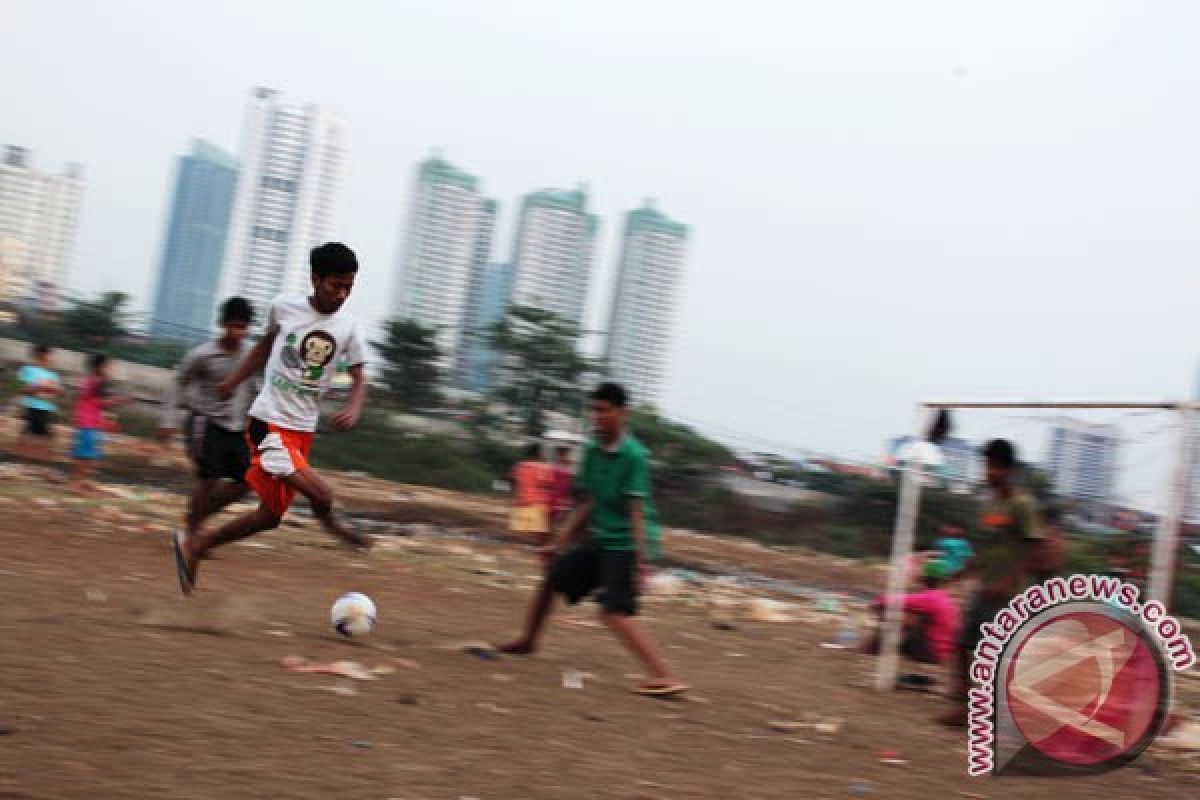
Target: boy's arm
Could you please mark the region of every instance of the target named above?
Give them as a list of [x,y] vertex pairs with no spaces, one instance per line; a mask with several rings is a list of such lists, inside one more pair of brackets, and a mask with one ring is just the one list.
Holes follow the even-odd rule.
[[346,405],[333,416],[332,420],[335,428],[344,431],[353,428],[358,422],[364,405],[368,387],[365,377],[364,365],[360,363],[349,367],[348,372],[352,379],[352,388]]
[[160,419],[160,437],[166,440],[177,427],[179,419],[179,403],[192,379],[192,375],[198,361],[195,350],[189,352],[178,366],[174,374],[163,399],[163,412]]
[[237,387],[252,375],[262,370],[268,361],[275,339],[278,333],[278,325],[272,325],[266,333],[229,376],[217,386],[217,393],[224,400],[230,399]]
[[543,548],[543,555],[551,556],[565,549],[574,539],[583,528],[592,510],[592,501],[588,499],[579,503],[572,511],[558,533],[547,547]]
[[631,531],[633,536],[636,560],[639,567],[647,562],[644,504],[643,498],[639,496],[631,496],[629,500],[629,508]]

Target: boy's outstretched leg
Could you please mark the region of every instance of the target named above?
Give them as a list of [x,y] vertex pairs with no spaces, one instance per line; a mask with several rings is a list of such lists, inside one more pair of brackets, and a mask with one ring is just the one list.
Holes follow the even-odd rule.
[[674,676],[661,657],[650,639],[637,623],[631,615],[621,612],[603,611],[601,615],[602,620],[617,637],[645,667],[651,679],[637,688],[640,694],[654,695],[671,695],[686,691],[689,687]]
[[178,533],[172,536],[181,590],[186,594],[190,593],[195,584],[197,567],[200,559],[209,551],[215,548],[247,537],[257,533],[277,528],[283,518],[265,505],[261,504],[257,509],[234,519],[214,530],[207,532],[200,532],[193,536],[186,538]]
[[524,629],[520,637],[513,641],[495,646],[496,651],[517,655],[529,655],[536,652],[541,632],[552,610],[554,595],[548,578],[543,577],[530,604]]
[[198,483],[189,500],[189,506],[186,515],[187,536],[195,535],[206,519],[244,497],[247,492],[247,486],[243,483],[229,481],[203,480]]
[[325,530],[339,540],[360,550],[369,550],[372,544],[371,537],[346,525],[334,511],[334,493],[332,489],[316,471],[311,468],[305,467],[284,478],[284,482],[308,499],[314,516],[322,525]]

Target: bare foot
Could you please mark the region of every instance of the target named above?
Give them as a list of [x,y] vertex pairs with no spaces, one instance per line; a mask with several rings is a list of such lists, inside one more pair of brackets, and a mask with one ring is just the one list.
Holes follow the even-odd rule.
[[498,652],[513,655],[533,655],[536,651],[536,647],[531,643],[522,639],[520,639],[509,643],[497,645],[493,648]]
[[369,552],[373,544],[373,540],[371,536],[360,530],[353,523],[347,524],[345,520],[336,516],[321,521],[323,528],[344,544],[361,553]]

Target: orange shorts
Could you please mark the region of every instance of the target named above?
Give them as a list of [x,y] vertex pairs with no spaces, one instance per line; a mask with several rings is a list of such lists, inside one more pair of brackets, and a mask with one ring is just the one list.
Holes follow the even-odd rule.
[[313,440],[313,433],[286,429],[251,418],[246,433],[252,456],[252,463],[245,477],[246,482],[258,495],[267,509],[278,516],[283,516],[293,501],[297,491],[284,480],[292,474],[310,466],[308,460]]

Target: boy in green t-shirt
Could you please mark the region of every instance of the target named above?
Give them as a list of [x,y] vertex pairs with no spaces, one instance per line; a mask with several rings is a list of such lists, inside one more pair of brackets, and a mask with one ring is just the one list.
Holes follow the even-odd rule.
[[[603,621],[645,666],[651,678],[635,690],[646,695],[673,695],[688,690],[671,672],[644,631],[635,622],[639,584],[648,559],[658,554],[660,535],[650,495],[648,452],[626,429],[627,395],[622,386],[605,382],[591,394],[591,410],[596,438],[586,447],[574,486],[579,500],[555,539],[541,551],[547,571],[530,608],[523,636],[496,649],[502,652],[523,655],[532,654],[552,608],[554,593],[561,594],[572,605],[595,591]],[[587,536],[577,537],[587,527]]]

